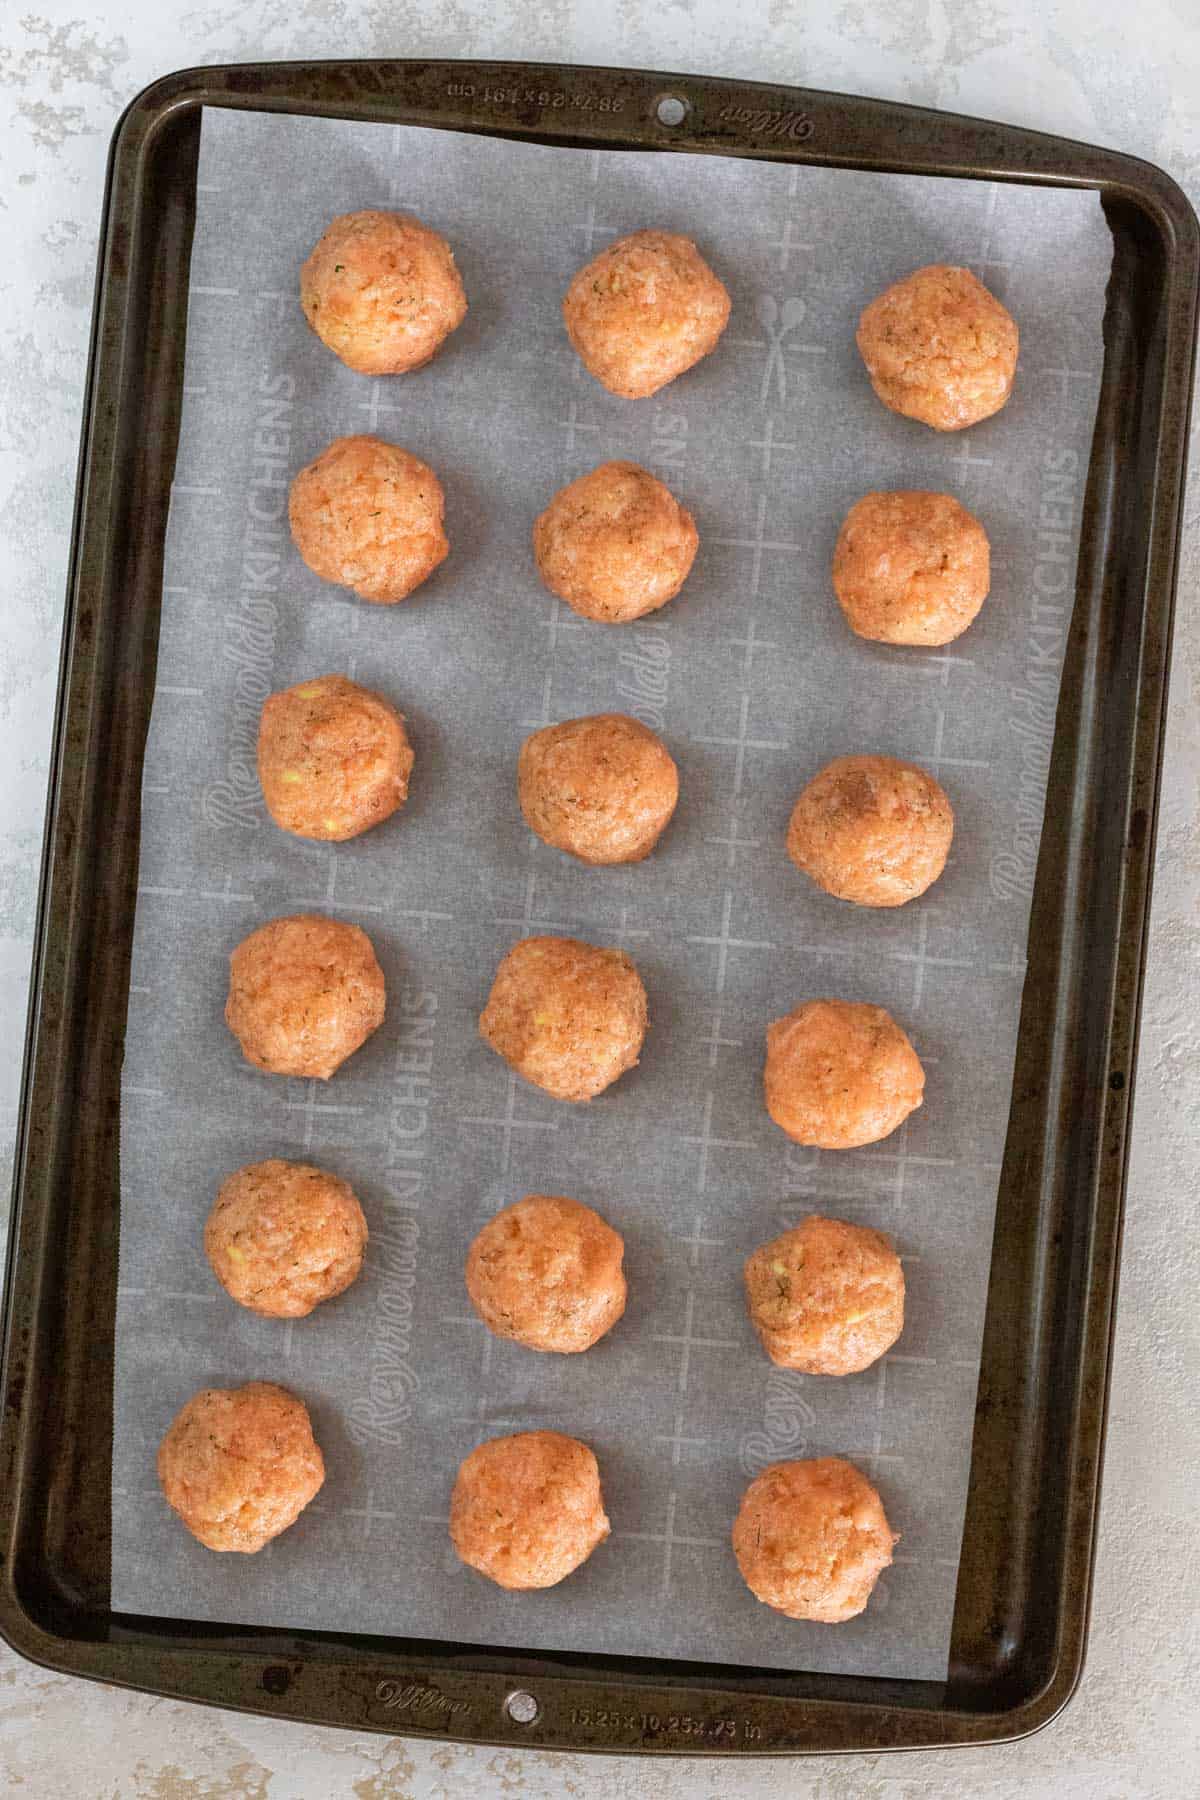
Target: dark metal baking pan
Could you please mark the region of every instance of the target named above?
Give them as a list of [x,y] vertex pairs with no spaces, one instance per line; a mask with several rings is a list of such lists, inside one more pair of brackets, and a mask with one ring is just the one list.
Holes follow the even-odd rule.
[[[1072,1694],[1084,1656],[1157,799],[1200,266],[1197,222],[1182,192],[1156,168],[1096,147],[920,109],[776,86],[602,69],[403,61],[249,66],[180,72],[133,101],[114,135],[107,183],[35,951],[7,1280],[0,1489],[0,1630],[24,1656],[60,1670],[178,1697],[347,1727],[556,1748],[758,1755],[1007,1740],[1045,1724]],[[137,868],[141,761],[154,682],[163,538],[179,416],[200,108],[210,105],[325,114],[597,146],[727,154],[858,168],[1089,187],[1100,193],[1114,240],[1102,389],[1087,486],[1077,593],[1052,762],[989,1293],[966,1526],[947,1682],[903,1682],[608,1657],[487,1650],[465,1644],[195,1625],[111,1611],[109,1587],[113,1335],[117,1276],[119,1083]]]

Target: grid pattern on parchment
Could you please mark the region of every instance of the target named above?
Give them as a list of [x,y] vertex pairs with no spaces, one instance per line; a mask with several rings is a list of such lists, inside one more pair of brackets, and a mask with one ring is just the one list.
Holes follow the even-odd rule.
[[[1023,972],[1029,808],[1040,809],[1039,721],[1057,678],[1096,375],[1106,236],[1088,197],[698,159],[560,152],[334,122],[222,114],[205,117],[181,444],[167,549],[159,680],[146,760],[142,862],[125,1071],[113,1603],[172,1615],[925,1677],[945,1671],[992,1221]],[[330,1471],[324,1492],[295,1527],[256,1559],[212,1558],[175,1526],[152,1486],[157,1437],[193,1388],[264,1376],[285,1380],[309,1400]],[[353,377],[310,336],[293,298],[297,265],[331,213],[369,204],[411,206],[452,237],[472,304],[466,323],[431,367],[399,382]],[[749,1597],[728,1552],[728,1528],[747,1478],[771,1459],[830,1452],[850,1454],[876,1477],[903,1543],[866,1616],[834,1633],[781,1620]],[[908,266],[948,257],[968,263],[1013,304],[1023,327],[1022,380],[1007,412],[974,432],[944,438],[890,417],[871,396],[852,347],[852,321],[864,299]],[[547,930],[625,946],[645,974],[653,1021],[642,1066],[586,1109],[560,1106],[507,1073],[474,1028],[496,962],[517,937]],[[253,775],[253,721],[269,689],[335,668],[389,693],[407,714],[418,758],[405,814],[361,841],[329,848],[286,838],[263,819]],[[220,1021],[227,951],[260,920],[302,907],[358,920],[373,938],[390,986],[386,1025],[331,1083],[271,1080],[242,1065]],[[828,557],[845,508],[871,485],[948,489],[985,520],[994,543],[994,593],[976,626],[946,653],[892,652],[850,638],[828,590]],[[753,1245],[815,1209],[891,1230],[906,1260],[910,1318],[896,1351],[865,1376],[829,1383],[771,1370],[744,1318],[740,1264]],[[650,402],[618,402],[586,377],[561,332],[557,300],[584,256],[648,220],[694,233],[732,290],[735,314],[718,354]],[[451,560],[399,609],[367,608],[311,578],[290,549],[283,514],[289,477],[335,435],[367,428],[430,460],[447,486]],[[461,1571],[444,1538],[448,1493],[458,1459],[483,1436],[541,1424],[582,1435],[600,1455],[614,1540],[560,1589],[514,1598]],[[234,1309],[207,1275],[199,1233],[217,1181],[234,1166],[272,1153],[314,1159],[351,1178],[372,1222],[369,1262],[355,1290],[287,1327]],[[891,914],[845,908],[810,889],[783,855],[782,833],[797,787],[829,757],[867,747],[921,761],[948,786],[959,821],[952,865],[929,897]],[[460,1275],[467,1242],[496,1207],[528,1190],[571,1193],[597,1206],[627,1238],[627,1317],[587,1357],[541,1358],[490,1337],[468,1309]],[[560,484],[608,456],[633,457],[664,478],[698,517],[702,553],[682,596],[661,614],[624,630],[585,625],[538,586],[529,549],[530,522]],[[637,712],[662,731],[683,772],[680,809],[656,855],[631,869],[582,870],[529,837],[515,803],[515,753],[536,725],[605,708]],[[822,992],[877,1000],[912,1034],[928,1070],[927,1105],[886,1143],[838,1157],[791,1147],[764,1115],[759,1086],[765,1023]],[[1045,552],[1046,506],[1061,542]]]

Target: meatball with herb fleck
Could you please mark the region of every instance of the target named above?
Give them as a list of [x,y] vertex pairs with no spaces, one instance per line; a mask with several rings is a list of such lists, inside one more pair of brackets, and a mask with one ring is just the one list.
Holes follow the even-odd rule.
[[679,792],[678,769],[661,739],[639,719],[620,714],[603,714],[556,723],[533,733],[522,746],[518,762],[518,798],[527,825],[546,844],[595,866],[638,862],[649,855],[673,815]]
[[468,1294],[475,1311],[493,1333],[535,1350],[564,1353],[585,1352],[610,1330],[624,1312],[626,1297],[622,1237],[591,1208],[569,1197],[531,1194],[500,1211],[480,1230],[469,1248],[465,1273]]
[[850,628],[863,639],[897,645],[939,648],[957,639],[975,620],[988,594],[990,582],[990,544],[983,526],[950,495],[925,491],[898,490],[865,494],[848,512],[840,530],[833,558],[832,580],[838,602]]
[[338,438],[293,479],[289,496],[289,520],[296,547],[307,566],[323,580],[352,589],[363,600],[377,604],[395,604],[410,595],[445,559],[450,548],[443,528],[444,494],[438,478],[424,462],[404,449],[371,435]]
[[688,237],[657,230],[642,230],[621,238],[606,247],[573,278],[563,302],[563,315],[570,340],[589,372],[612,393],[622,398],[643,398],[654,394],[712,352],[728,323],[731,307],[729,293]]
[[890,1565],[897,1536],[890,1528],[878,1491],[854,1465],[838,1457],[779,1462],[764,1469],[746,1490],[732,1532],[733,1549],[744,1581],[758,1600],[791,1619],[840,1624],[864,1611],[881,1573]]
[[193,1396],[176,1415],[160,1445],[156,1465],[164,1497],[193,1536],[213,1551],[255,1553],[293,1524],[323,1485],[325,1470],[321,1452],[314,1440],[308,1410],[299,1398],[274,1383],[255,1381],[233,1390],[205,1389]]
[[863,1146],[887,1138],[922,1102],[925,1078],[922,1065],[906,1034],[882,1007],[832,999],[817,999],[803,1004],[768,1027],[764,1087],[766,1107],[773,1121],[798,1144],[839,1151]]
[[460,1465],[451,1500],[449,1532],[460,1559],[506,1590],[532,1590],[554,1586],[582,1564],[611,1531],[604,1509],[597,1459],[587,1444],[554,1431],[532,1431],[491,1439],[474,1449]]
[[891,1240],[882,1232],[844,1221],[811,1215],[794,1228],[758,1247],[745,1262],[744,1277],[749,1316],[769,1358],[779,1366],[815,1375],[842,1376],[866,1370],[892,1347],[903,1329],[905,1287],[903,1269]]
[[663,607],[679,593],[692,567],[700,541],[693,518],[662,482],[634,462],[608,461],[560,490],[534,524],[533,540],[536,563],[544,585],[582,617],[608,624],[625,624]]
[[346,841],[385,821],[405,802],[414,758],[402,717],[388,700],[339,673],[313,678],[269,696],[261,712],[258,739],[258,770],[266,807],[277,826],[297,836],[324,841]]
[[990,417],[1005,405],[1011,393],[1019,351],[1019,331],[1009,312],[967,268],[939,264],[923,267],[891,285],[864,309],[857,329],[857,342],[874,391],[888,409],[943,431],[963,430]]
[[649,1019],[646,991],[632,960],[620,949],[598,947],[569,937],[543,936],[521,940],[502,958],[478,1026],[484,1039],[521,1077],[559,1099],[578,1103],[591,1100],[637,1063]]
[[338,216],[330,223],[300,271],[300,298],[305,317],[322,342],[355,372],[375,376],[400,374],[426,364],[466,316],[467,302],[452,250],[444,237],[410,214],[380,210],[365,210]]
[[868,754],[837,758],[814,776],[799,795],[790,818],[786,841],[789,858],[821,888],[838,899],[866,907],[897,907],[923,894],[943,874],[953,838],[954,814],[947,795],[935,778],[918,766],[889,757]]
[[314,914],[302,914],[273,919],[250,934],[231,953],[229,991],[225,1011],[226,1023],[239,1042],[246,1060],[268,1073],[328,1080],[384,1021],[385,981],[368,936],[355,925]]
[[349,1184],[331,1173],[309,1165],[270,1158],[238,1170],[222,1183],[204,1230],[204,1248],[213,1271],[230,1297],[250,1310],[268,1317],[301,1318],[350,1287],[360,1273],[368,1232],[361,1205]]

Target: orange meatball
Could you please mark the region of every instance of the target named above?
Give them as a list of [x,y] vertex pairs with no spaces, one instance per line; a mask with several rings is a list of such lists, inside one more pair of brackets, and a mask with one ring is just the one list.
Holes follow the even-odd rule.
[[612,393],[625,398],[649,397],[710,353],[715,347],[728,322],[731,306],[729,294],[689,238],[656,230],[643,230],[614,241],[574,276],[563,302],[563,315],[570,340],[589,372]]
[[1005,308],[968,269],[944,265],[929,265],[894,283],[865,308],[858,324],[857,343],[874,390],[889,409],[943,431],[966,429],[999,411],[1010,398],[1020,343],[1017,326]]
[[214,1551],[255,1553],[292,1524],[321,1488],[324,1478],[323,1456],[313,1437],[308,1411],[300,1399],[273,1383],[252,1382],[234,1390],[206,1389],[194,1395],[177,1414],[161,1443],[156,1463],[163,1495],[190,1532],[205,1546]]
[[367,935],[356,926],[310,913],[274,919],[250,934],[230,955],[230,987],[224,1015],[248,1062],[269,1073],[326,1080],[383,1023],[386,983]]
[[907,1036],[884,1009],[872,1005],[825,999],[806,1002],[768,1027],[764,1090],[769,1116],[797,1143],[835,1151],[863,1146],[886,1138],[923,1102],[924,1070]]
[[990,586],[990,546],[984,527],[949,494],[902,490],[867,494],[851,508],[841,528],[834,553],[832,581],[839,604],[852,631],[866,639],[899,645],[942,646],[957,639],[978,616]]
[[276,825],[292,834],[315,840],[345,841],[387,820],[405,802],[414,758],[402,717],[386,699],[339,674],[312,678],[268,697],[261,712],[258,741],[258,770],[266,806]]
[[582,616],[604,623],[625,623],[661,608],[679,593],[694,561],[700,539],[693,518],[658,479],[635,463],[607,462],[560,490],[534,524],[533,540],[536,563],[545,586]]
[[620,949],[600,948],[572,938],[544,936],[519,941],[502,960],[478,1026],[486,1042],[525,1079],[558,1099],[576,1102],[591,1100],[637,1063],[648,1022],[647,994],[632,960]]
[[465,1275],[468,1294],[475,1311],[493,1333],[539,1351],[570,1353],[584,1352],[605,1335],[625,1311],[626,1283],[622,1268],[624,1241],[593,1209],[572,1198],[533,1194],[505,1208],[485,1225],[469,1247]]
[[445,238],[410,214],[369,209],[335,217],[300,270],[300,301],[307,321],[320,338],[351,370],[368,375],[392,375],[414,369],[429,361],[467,313],[466,298],[450,247]]
[[204,1248],[212,1269],[230,1297],[250,1310],[268,1317],[295,1318],[307,1316],[317,1305],[344,1292],[355,1281],[361,1269],[368,1232],[362,1209],[349,1183],[319,1168],[279,1159],[270,1159],[239,1169],[222,1183],[204,1230]]
[[439,480],[428,466],[406,450],[367,434],[337,439],[294,478],[289,495],[289,519],[294,542],[306,565],[323,580],[353,589],[360,599],[379,604],[395,604],[416,589],[445,559],[450,548],[443,529],[444,495]]
[[604,714],[555,724],[535,732],[523,743],[518,762],[518,795],[523,815],[531,830],[547,844],[595,866],[638,862],[650,854],[674,812],[678,797],[678,769],[661,739],[638,719],[618,714]]
[[882,756],[860,755],[834,759],[809,782],[796,801],[787,832],[787,851],[793,862],[829,894],[860,906],[897,907],[924,893],[941,876],[950,850],[955,823],[950,801],[937,781],[918,766]]
[[459,1558],[504,1589],[527,1590],[554,1586],[584,1562],[611,1531],[603,1505],[597,1461],[587,1444],[553,1431],[533,1431],[492,1439],[472,1451],[460,1466],[451,1501],[449,1531]]
[[902,1265],[888,1236],[860,1225],[813,1215],[754,1251],[745,1264],[744,1279],[750,1318],[769,1358],[779,1366],[815,1375],[842,1376],[865,1370],[890,1349],[903,1328],[905,1287]]
[[892,1532],[876,1489],[851,1463],[835,1457],[805,1461],[786,1461],[770,1465],[751,1483],[742,1500],[732,1534],[734,1552],[744,1581],[759,1600],[790,1618],[825,1623],[843,1622],[863,1612],[881,1572],[890,1565],[897,1536]]

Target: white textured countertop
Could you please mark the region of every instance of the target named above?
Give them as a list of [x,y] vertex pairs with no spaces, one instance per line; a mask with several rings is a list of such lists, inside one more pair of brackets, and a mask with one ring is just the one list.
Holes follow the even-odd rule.
[[[897,98],[1020,123],[1133,151],[1165,166],[1200,202],[1200,4],[1195,0],[1142,0],[1133,23],[1127,0],[752,0],[441,0],[128,0],[119,8],[91,0],[13,0],[0,10],[0,718],[0,993],[7,1028],[0,1060],[0,1145],[7,1191],[25,1001],[98,221],[108,138],[125,100],[155,76],[185,64],[270,58],[405,55],[513,56],[743,75]],[[1200,940],[1195,893],[1200,871],[1200,615],[1200,484],[1195,475],[1185,540],[1100,1540],[1088,1671],[1071,1707],[1035,1739],[996,1750],[744,1765],[522,1755],[288,1726],[146,1698],[47,1675],[0,1648],[0,1788],[4,1794],[228,1800],[491,1796],[700,1797],[819,1795],[824,1800],[1009,1796],[1118,1800],[1194,1794],[1200,1755],[1200,1567],[1195,1500],[1200,1382],[1200,1236],[1194,1223],[1200,1174]]]

